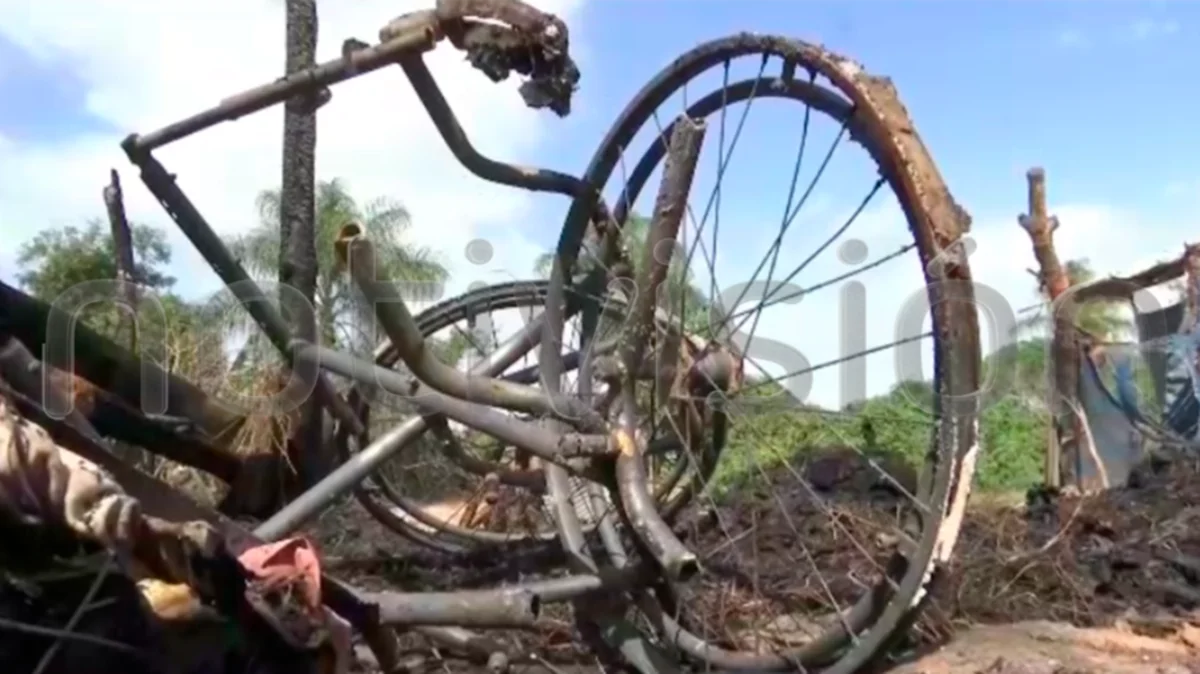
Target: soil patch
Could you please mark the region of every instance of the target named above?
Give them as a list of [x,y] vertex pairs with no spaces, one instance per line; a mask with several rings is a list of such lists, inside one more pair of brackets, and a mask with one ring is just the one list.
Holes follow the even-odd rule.
[[[1200,619],[1200,469],[1193,458],[1152,459],[1134,473],[1130,486],[1087,497],[1032,491],[1022,504],[984,494],[973,500],[951,564],[943,573],[928,606],[906,642],[898,645],[898,661],[926,656],[897,670],[906,673],[956,671],[1003,674],[1096,672],[1157,671],[1174,674],[1190,657],[1200,663],[1196,626]],[[761,635],[767,616],[797,617],[791,631],[809,631],[838,604],[858,597],[898,543],[889,533],[904,510],[900,487],[886,480],[838,482],[818,493],[796,478],[807,466],[782,467],[771,484],[739,493],[737,499],[720,507],[691,512],[684,532],[693,548],[707,551],[705,580],[690,585],[683,598],[703,624],[721,626],[724,632],[703,634],[709,640],[753,648],[737,631],[752,624]],[[373,521],[356,503],[346,502],[326,513],[310,530],[322,545],[330,570],[363,587],[413,591],[492,586],[527,579],[546,567],[521,555],[509,559],[452,557],[420,549]],[[567,612],[549,615],[547,633],[488,635],[563,665],[591,666],[594,657],[584,648]],[[766,607],[747,601],[749,589],[777,604]],[[1014,660],[1011,654],[1029,651],[1032,659]],[[1097,669],[1094,663],[1105,659],[1113,663]]]

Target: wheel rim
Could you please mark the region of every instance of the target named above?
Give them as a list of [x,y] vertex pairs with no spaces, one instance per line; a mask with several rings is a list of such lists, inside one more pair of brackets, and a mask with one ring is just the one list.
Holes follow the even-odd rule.
[[[769,91],[785,91],[781,96],[807,94],[807,102],[824,113],[843,111],[846,131],[865,146],[895,194],[909,222],[926,276],[929,301],[934,306],[935,374],[941,396],[956,402],[954,410],[938,409],[928,478],[916,492],[930,509],[922,518],[922,535],[898,581],[886,588],[888,592],[868,594],[849,615],[871,625],[844,651],[845,635],[816,640],[796,653],[766,655],[723,650],[679,629],[667,616],[660,617],[658,628],[685,651],[724,667],[775,669],[829,664],[840,655],[829,671],[850,672],[871,656],[922,599],[934,565],[947,559],[957,533],[976,451],[975,408],[979,361],[977,320],[970,302],[969,271],[963,258],[939,265],[964,229],[966,216],[954,205],[914,133],[900,139],[894,129],[912,130],[906,115],[889,88],[863,74],[858,66],[810,45],[778,38],[743,35],[703,45],[675,62],[634,99],[594,157],[585,180],[599,191],[609,182],[626,148],[639,130],[679,86],[712,67],[740,56],[759,55],[784,59],[784,73],[798,64],[830,79],[834,87],[815,92],[812,84],[776,79]],[[572,205],[557,251],[568,275],[580,257],[591,202],[581,198]],[[617,200],[613,218],[623,222],[658,158],[653,151],[629,173],[625,197]],[[547,312],[562,300],[561,274],[553,279]],[[880,606],[883,593],[894,597],[885,608]],[[852,633],[859,628],[848,620],[842,626]],[[728,102],[732,88],[717,96]],[[739,82],[734,87],[754,87],[750,82]]]

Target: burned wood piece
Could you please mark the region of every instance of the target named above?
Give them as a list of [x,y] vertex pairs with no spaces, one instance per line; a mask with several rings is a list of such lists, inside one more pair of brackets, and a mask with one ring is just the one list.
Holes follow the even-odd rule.
[[238,457],[223,452],[194,433],[188,420],[165,418],[152,419],[116,396],[80,377],[35,361],[22,343],[0,331],[0,373],[20,389],[47,405],[73,426],[97,439],[101,436],[112,437],[127,443],[146,448],[152,453],[207,472],[230,483],[241,469]]
[[1053,234],[1059,225],[1057,218],[1047,215],[1044,169],[1032,168],[1027,172],[1029,213],[1018,217],[1019,223],[1029,234],[1040,269],[1037,275],[1041,286],[1051,303],[1053,323],[1052,352],[1054,391],[1051,409],[1055,417],[1056,436],[1050,439],[1045,465],[1045,483],[1053,487],[1078,483],[1080,468],[1080,443],[1086,442],[1085,421],[1076,410],[1080,359],[1075,323],[1077,305],[1067,293],[1071,283],[1053,245]]
[[[196,580],[192,563],[195,557],[215,559],[222,544],[218,533],[208,525],[197,521],[178,524],[145,515],[140,502],[127,494],[115,480],[90,459],[58,446],[42,427],[26,421],[9,399],[0,398],[0,505],[24,520],[45,522],[48,526],[62,526],[77,535],[116,552],[119,559],[128,559],[153,576],[178,582]],[[57,398],[60,405],[64,393],[51,383],[45,387],[40,376],[40,364],[11,336],[0,350],[0,379],[20,392],[40,392],[43,405]],[[98,434],[75,410],[63,422],[92,442],[101,442]]]
[[[52,366],[68,369],[98,387],[113,394],[136,409],[143,409],[144,380],[148,377],[164,382],[168,415],[189,419],[218,446],[222,446],[233,438],[245,420],[244,416],[223,402],[209,396],[191,382],[167,372],[155,363],[141,358],[87,327],[75,321],[73,340],[73,360],[67,363],[48,362]],[[56,326],[71,325],[70,317],[48,304],[0,281],[0,321],[5,329],[26,345],[44,345],[51,341],[50,331]]]
[[[47,432],[67,448],[62,455],[85,463],[92,468],[80,476],[104,487],[105,504],[126,506],[119,518],[107,512],[98,522],[124,537],[126,550],[152,575],[177,582],[184,580],[228,614],[243,616],[251,632],[266,630],[266,644],[276,640],[260,605],[243,611],[248,599],[243,589],[241,568],[226,552],[245,552],[263,543],[232,521],[187,499],[161,482],[129,466],[113,454],[96,432],[84,423],[66,424],[49,416],[45,405],[28,396],[30,392],[59,397],[64,394],[53,386],[37,388],[39,363],[17,343],[17,348],[9,348],[7,363],[22,366],[11,371],[26,374],[20,381],[23,391],[0,378],[0,401],[7,402],[21,417],[34,420],[30,426],[48,440]],[[321,577],[321,599],[363,633],[378,658],[385,663],[395,662],[395,641],[379,624],[377,607],[364,603],[354,590],[331,578]],[[49,484],[61,490],[71,485],[60,476]],[[82,499],[95,498],[94,489],[83,492]],[[5,503],[4,495],[0,489],[0,504]],[[32,493],[26,486],[21,493]]]
[[110,184],[103,189],[103,197],[110,225],[116,256],[118,288],[129,312],[124,318],[128,325],[130,335],[129,347],[132,352],[137,352],[137,323],[136,319],[138,303],[135,269],[134,249],[130,227],[126,217],[119,175],[115,169],[110,169]]
[[1136,292],[1177,279],[1185,275],[1185,266],[1188,253],[1198,248],[1199,244],[1186,244],[1184,256],[1157,264],[1145,270],[1128,276],[1099,279],[1080,286],[1072,292],[1072,299],[1078,303],[1095,300],[1131,300]]
[[77,375],[71,375],[61,370],[53,369],[50,375],[53,380],[61,381],[74,400],[74,408],[81,413],[100,435],[142,448],[150,453],[205,472],[229,484],[234,483],[245,467],[245,459],[223,450],[198,433],[191,420],[161,415],[148,415],[134,408],[123,400]]

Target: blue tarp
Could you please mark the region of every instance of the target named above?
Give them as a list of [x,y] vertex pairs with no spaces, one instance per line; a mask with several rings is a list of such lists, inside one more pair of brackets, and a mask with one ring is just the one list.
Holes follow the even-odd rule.
[[[1096,359],[1083,358],[1079,382],[1079,399],[1088,420],[1088,426],[1111,485],[1121,485],[1145,452],[1146,440],[1135,421],[1143,422],[1142,428],[1153,427],[1177,440],[1194,443],[1200,406],[1200,390],[1196,386],[1196,352],[1200,342],[1200,329],[1180,334],[1184,311],[1183,303],[1179,303],[1154,312],[1136,314],[1139,345],[1108,347]],[[1134,372],[1139,366],[1147,370],[1153,383],[1153,392],[1136,390]],[[1093,458],[1083,454],[1079,468],[1081,477],[1096,477],[1097,471]]]
[[[1098,455],[1104,466],[1110,487],[1123,484],[1134,466],[1141,460],[1143,453],[1143,440],[1141,432],[1136,428],[1127,410],[1119,404],[1119,399],[1101,379],[1100,373],[1107,368],[1122,369],[1131,366],[1130,362],[1135,355],[1128,350],[1122,353],[1114,349],[1105,353],[1104,365],[1094,366],[1087,358],[1083,358],[1079,382],[1079,396]],[[1097,478],[1098,470],[1092,457],[1086,452],[1081,452],[1079,474],[1081,479],[1087,480]]]

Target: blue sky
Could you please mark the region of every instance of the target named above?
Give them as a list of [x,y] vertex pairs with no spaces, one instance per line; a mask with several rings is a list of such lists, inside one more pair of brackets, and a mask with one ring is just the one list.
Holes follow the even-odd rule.
[[[1166,186],[1195,178],[1200,137],[1192,125],[1200,105],[1200,87],[1194,86],[1194,64],[1200,62],[1200,4],[1173,2],[986,2],[912,1],[908,2],[656,1],[619,1],[585,4],[580,24],[587,38],[582,96],[589,106],[579,120],[581,136],[595,136],[651,74],[694,44],[739,30],[781,33],[815,41],[862,62],[869,70],[892,77],[952,191],[974,213],[1016,213],[1023,171],[1033,164],[1044,164],[1051,173],[1053,196],[1057,201],[1123,203],[1151,212],[1171,207],[1162,203]],[[578,166],[587,153],[571,154],[555,164]]]
[[[523,109],[509,88],[492,88],[451,53],[436,53],[432,63],[467,131],[482,151],[501,158],[579,173],[626,101],[664,65],[699,42],[740,31],[777,32],[821,43],[892,79],[949,187],[974,218],[976,278],[996,287],[1018,307],[1034,301],[1025,269],[1035,264],[1014,216],[1025,209],[1024,170],[1035,164],[1048,170],[1052,208],[1063,220],[1059,244],[1064,257],[1089,256],[1100,272],[1130,272],[1177,253],[1200,229],[1200,135],[1193,131],[1200,93],[1190,83],[1200,56],[1200,4],[1173,2],[797,2],[745,0],[556,0],[571,27],[583,77],[573,116],[565,120]],[[274,78],[282,53],[277,3],[225,0],[167,6],[143,0],[106,6],[81,0],[55,0],[32,7],[16,0],[0,0],[0,187],[0,275],[10,280],[16,247],[38,230],[102,215],[98,194],[109,166],[127,167],[116,145],[125,133],[163,125],[235,91]],[[340,87],[321,117],[318,175],[345,177],[361,199],[388,193],[412,207],[415,239],[441,253],[455,273],[452,291],[472,281],[528,277],[535,254],[553,246],[566,205],[560,197],[527,195],[481,186],[454,165],[394,73]],[[221,231],[233,233],[254,224],[253,193],[277,180],[278,114],[268,111],[163,151],[162,157]],[[740,234],[723,248],[726,264],[756,262],[778,223],[799,131],[799,108],[779,104],[748,121],[747,139],[739,145],[736,175],[727,178],[725,228]],[[787,241],[790,260],[809,251],[859,198],[873,174],[850,161],[817,193],[803,231]],[[839,311],[835,296],[787,308],[765,334],[798,346],[813,363],[835,356],[839,345],[829,326]],[[870,292],[867,345],[891,341],[896,317],[883,311],[919,289],[919,267],[910,259],[902,271],[862,277]],[[321,58],[330,58],[347,35],[369,38],[382,22],[402,10],[391,3],[323,4]],[[215,278],[175,234],[179,290],[198,296],[216,288]],[[904,224],[882,210],[862,235],[877,257],[907,240]],[[169,228],[169,222],[126,170],[130,212],[138,219]],[[473,238],[488,238],[499,254],[486,270],[461,262],[463,246]],[[878,393],[896,380],[884,357],[870,359],[869,391]],[[823,259],[798,280],[803,286],[845,269],[836,259]],[[818,380],[813,394],[834,405],[837,380]],[[153,36],[144,48],[128,39],[136,28]],[[203,29],[227,35],[216,45],[197,37]],[[705,160],[711,163],[715,132],[710,131]],[[721,283],[748,271],[735,265]]]

